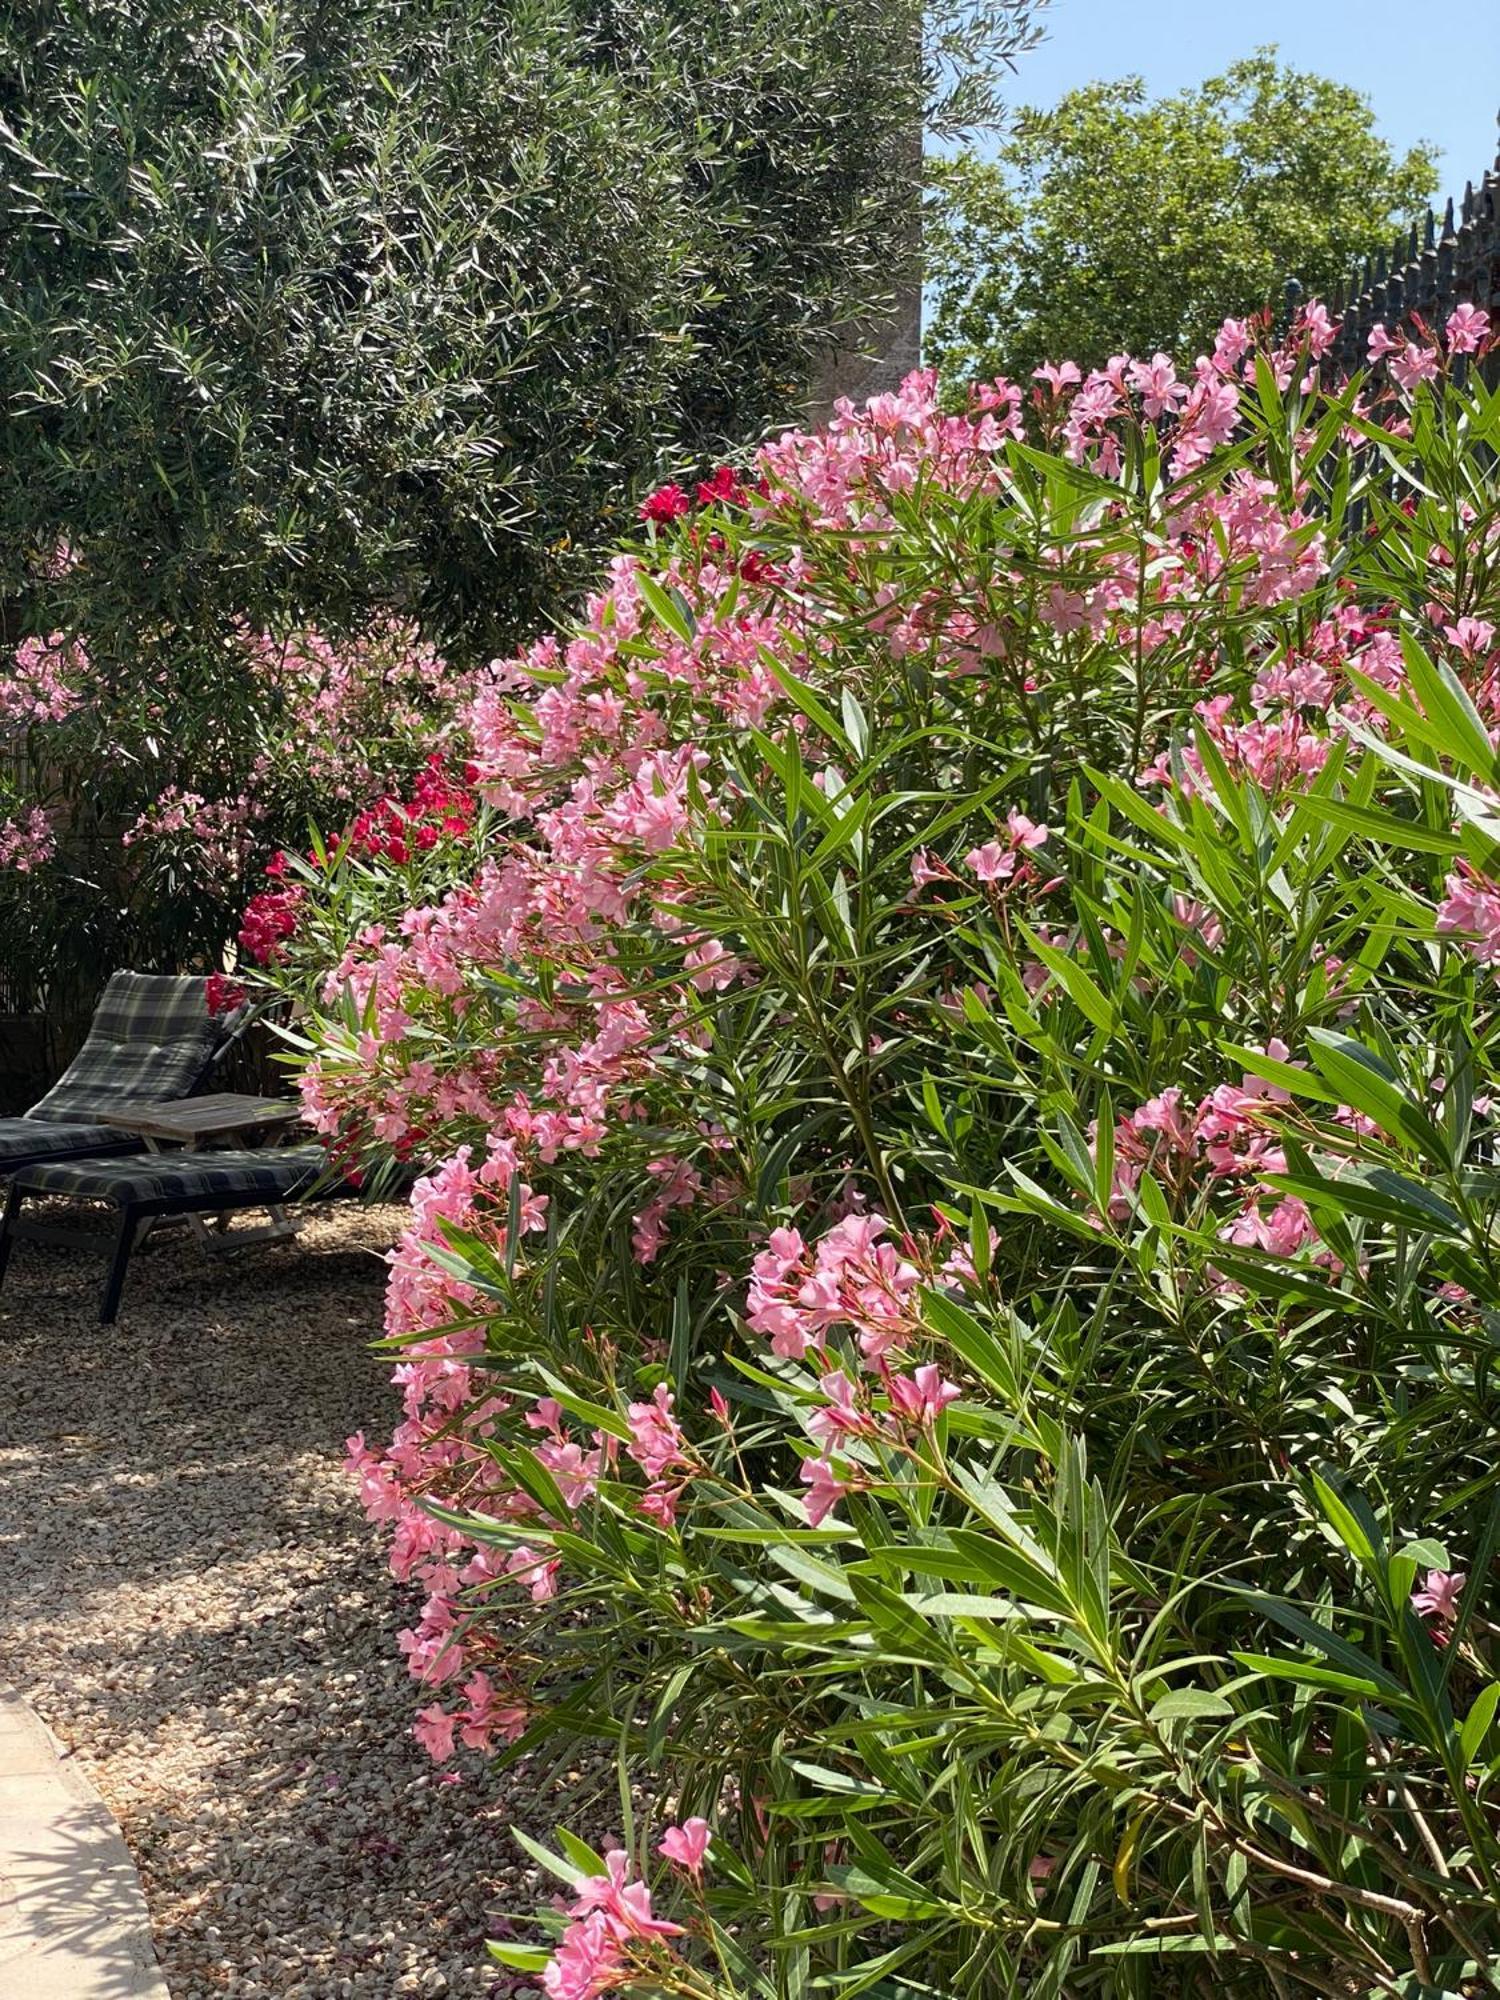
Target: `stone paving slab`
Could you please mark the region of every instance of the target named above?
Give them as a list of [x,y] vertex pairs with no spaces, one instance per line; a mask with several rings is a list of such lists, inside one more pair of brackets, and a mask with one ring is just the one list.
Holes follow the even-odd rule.
[[170,2000],[153,1949],[147,1910],[131,1857],[109,1810],[80,1773],[59,1757],[54,1741],[33,1711],[0,1687],[0,2000]]

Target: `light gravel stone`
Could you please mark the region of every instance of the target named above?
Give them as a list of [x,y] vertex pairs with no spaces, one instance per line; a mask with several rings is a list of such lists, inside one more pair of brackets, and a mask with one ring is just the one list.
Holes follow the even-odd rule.
[[380,1438],[398,1418],[388,1365],[368,1352],[380,1325],[384,1251],[400,1223],[400,1210],[344,1206],[311,1223],[301,1240],[210,1263],[182,1232],[163,1232],[135,1259],[118,1325],[94,1324],[101,1264],[84,1251],[21,1246],[0,1293],[0,1673],[45,1719],[115,1812],[140,1871],[171,2000],[365,2000],[400,1993],[494,2000],[536,1988],[485,1959],[485,1937],[511,1934],[502,1913],[532,1905],[531,1870],[508,1836],[513,1824],[543,1835],[560,1820],[578,1823],[577,1786],[537,1771],[439,1773],[408,1734],[420,1696],[395,1646],[414,1604],[387,1573],[381,1536],[365,1522],[341,1462],[343,1438],[359,1427]]

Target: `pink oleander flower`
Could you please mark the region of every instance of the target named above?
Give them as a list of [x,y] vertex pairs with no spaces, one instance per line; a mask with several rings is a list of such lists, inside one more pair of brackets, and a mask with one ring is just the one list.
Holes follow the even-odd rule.
[[1321,301],[1313,300],[1304,309],[1300,317],[1300,328],[1308,343],[1310,353],[1316,358],[1325,355],[1337,339],[1339,328]]
[[1006,842],[991,841],[970,851],[964,858],[964,864],[982,883],[992,883],[1018,876],[1026,855],[1042,847],[1050,837],[1050,828],[1013,809],[1007,816]]
[[1411,394],[1422,384],[1435,381],[1439,376],[1441,356],[1435,345],[1409,339],[1400,351],[1392,354],[1388,364],[1392,376],[1403,390]]
[[1167,355],[1159,352],[1149,361],[1132,361],[1129,365],[1130,386],[1141,395],[1143,412],[1148,419],[1155,420],[1176,410],[1186,399],[1189,392],[1187,386],[1178,380],[1173,363]]
[[1411,1594],[1412,1609],[1422,1616],[1435,1618],[1442,1625],[1456,1622],[1459,1610],[1458,1599],[1467,1581],[1466,1573],[1430,1569],[1420,1587]]
[[1294,1197],[1286,1197],[1276,1203],[1269,1213],[1265,1213],[1258,1201],[1253,1201],[1239,1217],[1220,1232],[1223,1240],[1239,1246],[1258,1248],[1280,1257],[1290,1258],[1309,1243],[1316,1241],[1316,1231],[1310,1213],[1302,1202]]
[[818,1527],[852,1487],[836,1474],[830,1462],[823,1457],[810,1457],[802,1461],[800,1476],[808,1488],[803,1501],[809,1524]]
[[454,1740],[456,1717],[437,1703],[420,1710],[413,1725],[413,1734],[436,1763],[446,1762],[454,1753]]
[[1226,317],[1219,330],[1211,359],[1211,366],[1219,373],[1228,375],[1234,372],[1253,346],[1252,331],[1245,321]]
[[210,973],[205,980],[205,1005],[211,1015],[222,1016],[233,1012],[244,1004],[248,998],[248,990],[243,984],[218,973]]
[[602,1915],[596,1913],[567,1927],[553,1955],[540,1975],[540,1984],[550,2000],[595,2000],[618,1985],[625,1968],[622,1946]]
[[710,1825],[704,1818],[694,1816],[679,1825],[668,1826],[658,1847],[658,1852],[672,1864],[685,1870],[696,1880],[700,1878],[712,1837]]
[[1450,352],[1457,354],[1468,354],[1477,352],[1490,336],[1491,324],[1488,312],[1469,303],[1459,304],[1446,321],[1445,332]]
[[1488,620],[1462,616],[1455,624],[1444,626],[1444,636],[1467,660],[1474,661],[1494,647],[1496,627]]
[[1467,860],[1460,859],[1457,869],[1445,879],[1445,896],[1436,913],[1435,928],[1438,933],[1461,936],[1467,948],[1481,965],[1500,964],[1500,888],[1478,873]]
[[807,1419],[807,1430],[827,1449],[831,1449],[839,1437],[874,1433],[877,1427],[871,1412],[858,1404],[855,1385],[843,1370],[832,1370],[819,1379],[819,1389],[827,1401],[811,1412]]
[[1222,922],[1218,915],[1207,906],[1178,892],[1174,892],[1172,898],[1173,914],[1178,923],[1191,932],[1207,951],[1216,951],[1223,942],[1224,934]]
[[8,868],[19,874],[28,874],[52,859],[57,850],[57,839],[50,817],[43,808],[35,806],[15,817],[0,820],[0,870]]
[[90,661],[83,642],[56,631],[44,639],[31,635],[17,644],[10,667],[0,671],[0,718],[26,726],[59,723],[80,707],[85,699],[83,686],[89,671]]
[[668,483],[657,489],[641,502],[639,510],[641,517],[648,522],[666,524],[682,517],[690,511],[691,503],[685,490],[677,483]]
[[992,841],[970,851],[964,858],[964,864],[982,883],[992,883],[1002,879],[1014,870],[1015,858],[997,843]]
[[1370,332],[1367,343],[1367,358],[1372,367],[1396,348],[1397,342],[1388,329],[1382,324],[1377,323]]
[[626,1448],[631,1458],[641,1466],[650,1480],[657,1481],[668,1472],[692,1464],[690,1447],[673,1413],[673,1395],[664,1383],[655,1389],[651,1403],[631,1402],[628,1407],[630,1441]]
[[692,985],[702,993],[726,990],[743,970],[740,961],[717,939],[710,938],[686,953],[684,967],[690,972]]
[[1059,364],[1045,363],[1033,371],[1033,378],[1045,384],[1054,398],[1066,388],[1079,385],[1083,379],[1078,365],[1068,360]]
[[650,1888],[642,1881],[629,1879],[629,1859],[622,1849],[615,1848],[605,1856],[607,1874],[583,1878],[577,1885],[577,1893],[569,1914],[583,1919],[597,1913],[613,1936],[622,1943],[632,1938],[662,1938],[684,1935],[682,1926],[652,1915]]
[[914,1422],[929,1428],[949,1404],[959,1399],[962,1392],[952,1383],[942,1378],[939,1368],[933,1364],[925,1364],[916,1368],[911,1377],[891,1376],[887,1385],[893,1409]]

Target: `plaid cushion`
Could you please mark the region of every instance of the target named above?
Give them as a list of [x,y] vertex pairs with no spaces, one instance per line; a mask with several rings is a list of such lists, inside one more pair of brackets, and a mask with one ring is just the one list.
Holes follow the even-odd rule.
[[221,1039],[221,1027],[207,1011],[203,976],[151,975],[120,971],[110,977],[82,1048],[54,1087],[25,1116],[43,1123],[89,1123],[107,1119],[110,1109],[132,1103],[175,1099],[189,1094],[206,1071]]
[[143,1150],[143,1141],[131,1135],[98,1124],[57,1125],[23,1117],[0,1119],[0,1174],[9,1174],[29,1164],[87,1156],[134,1153]]
[[[29,1168],[15,1175],[15,1183],[28,1192],[110,1200],[122,1205],[173,1204],[186,1211],[200,1201],[206,1206],[257,1205],[294,1199],[312,1190],[329,1172],[328,1156],[320,1146],[147,1155],[130,1159],[60,1162]],[[336,1180],[318,1191],[331,1195],[351,1191],[346,1182]]]

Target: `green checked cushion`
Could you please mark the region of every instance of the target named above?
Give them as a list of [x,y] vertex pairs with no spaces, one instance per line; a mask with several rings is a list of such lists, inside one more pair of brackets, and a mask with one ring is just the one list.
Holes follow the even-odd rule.
[[143,1142],[131,1135],[98,1124],[51,1124],[28,1117],[0,1118],[0,1176],[30,1164],[77,1157],[130,1153],[143,1151]]
[[[123,1206],[169,1204],[187,1211],[195,1206],[258,1205],[295,1199],[316,1187],[328,1174],[328,1157],[319,1145],[280,1149],[227,1150],[198,1153],[148,1154],[127,1159],[55,1162],[26,1169],[15,1175],[15,1184],[26,1192],[108,1200]],[[330,1195],[345,1192],[348,1184],[336,1180],[323,1191]]]
[[202,975],[157,975],[120,971],[110,977],[81,1050],[55,1085],[25,1116],[48,1125],[107,1122],[110,1110],[136,1103],[178,1099],[190,1093],[206,1071],[222,1038],[220,1026],[208,1012]]

